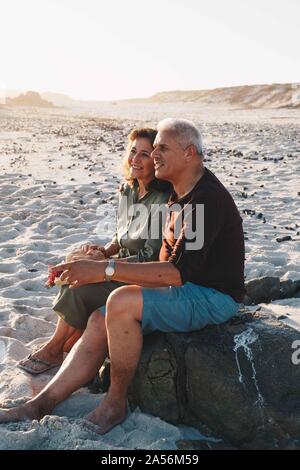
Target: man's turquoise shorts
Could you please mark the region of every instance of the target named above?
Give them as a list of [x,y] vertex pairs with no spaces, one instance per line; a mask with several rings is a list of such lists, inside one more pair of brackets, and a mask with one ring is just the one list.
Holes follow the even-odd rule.
[[[226,321],[236,314],[240,306],[232,297],[215,289],[201,286],[188,282],[183,285],[176,287],[150,288],[142,288],[143,301],[142,324],[142,329],[144,334],[148,334],[154,331],[169,332],[188,332],[198,330],[209,324],[219,324]],[[102,314],[105,314],[105,309],[101,308]]]

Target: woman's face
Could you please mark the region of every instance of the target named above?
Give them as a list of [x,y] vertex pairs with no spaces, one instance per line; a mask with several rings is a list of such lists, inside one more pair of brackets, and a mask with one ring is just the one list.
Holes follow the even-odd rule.
[[147,138],[138,138],[133,141],[128,159],[128,163],[130,168],[130,175],[131,177],[142,181],[146,184],[153,180],[155,175],[154,164],[151,155],[153,148],[150,142]]

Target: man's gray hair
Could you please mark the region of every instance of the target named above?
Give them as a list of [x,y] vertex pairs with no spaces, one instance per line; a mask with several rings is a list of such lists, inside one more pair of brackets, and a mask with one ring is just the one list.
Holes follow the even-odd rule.
[[159,122],[157,128],[158,132],[170,132],[174,133],[177,138],[178,143],[185,149],[188,145],[194,145],[199,155],[204,155],[203,145],[201,132],[199,130],[192,121],[184,119],[165,118]]

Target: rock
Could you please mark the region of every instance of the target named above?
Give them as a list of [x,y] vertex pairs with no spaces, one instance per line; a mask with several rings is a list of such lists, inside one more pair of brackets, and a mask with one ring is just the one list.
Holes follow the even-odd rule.
[[101,392],[101,381],[99,375],[96,375],[91,381],[86,384],[87,389],[88,387],[89,392],[93,394],[97,394]]
[[107,358],[104,362],[99,372],[99,377],[100,389],[102,393],[106,393],[108,391],[110,384],[110,360]]
[[150,413],[174,423],[180,422],[180,403],[177,399],[176,380],[178,371],[176,358],[170,349],[164,343],[164,336],[158,333],[152,336],[151,341],[145,341],[143,351],[143,355],[135,379],[134,384],[138,384],[138,386],[132,385],[135,391],[134,396],[134,401],[145,409],[150,405],[151,411]]
[[246,291],[247,295],[255,304],[263,302],[269,302],[273,300],[281,298],[280,279],[276,277],[271,277],[267,276],[251,280],[245,283]]
[[[130,403],[132,407],[137,406],[144,412],[149,413],[175,424],[181,423],[196,427],[202,432],[211,431],[215,437],[219,437],[235,446],[246,448],[297,448],[300,444],[300,365],[293,365],[291,358],[294,351],[291,346],[295,340],[299,340],[299,332],[280,322],[274,317],[261,311],[259,315],[244,311],[225,324],[217,326],[209,326],[200,331],[189,334],[168,334],[154,333],[145,337],[143,350],[140,363],[130,389]],[[181,443],[182,447],[189,445],[193,447],[196,443]]]
[[276,240],[279,244],[280,243],[285,241],[289,241],[292,240],[292,237],[288,235],[289,236],[277,237]]
[[244,305],[248,306],[253,305],[253,302],[251,298],[246,295],[244,297],[244,302],[243,300]]
[[209,440],[180,440],[176,442],[176,444],[179,450],[239,450],[238,448],[234,447],[227,443],[220,441],[222,442],[216,442]]
[[115,150],[121,151],[125,150],[125,146],[122,144],[117,144],[115,148],[117,149]]
[[40,94],[34,91],[27,91],[27,92],[16,97],[12,98],[7,98],[6,103],[7,105],[12,106],[24,106],[45,107],[54,107],[53,103],[49,101],[43,99],[40,95]]
[[294,296],[299,287],[297,281],[287,280],[285,281],[280,282],[280,286],[281,296],[283,298],[289,298]]

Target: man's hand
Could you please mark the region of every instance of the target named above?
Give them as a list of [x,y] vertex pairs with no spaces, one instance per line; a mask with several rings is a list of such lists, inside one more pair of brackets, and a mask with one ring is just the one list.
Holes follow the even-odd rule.
[[60,281],[67,281],[71,289],[79,287],[83,285],[102,282],[104,281],[104,271],[107,263],[102,261],[86,260],[80,260],[54,266],[50,271],[55,271],[62,270],[63,272],[60,277]]

